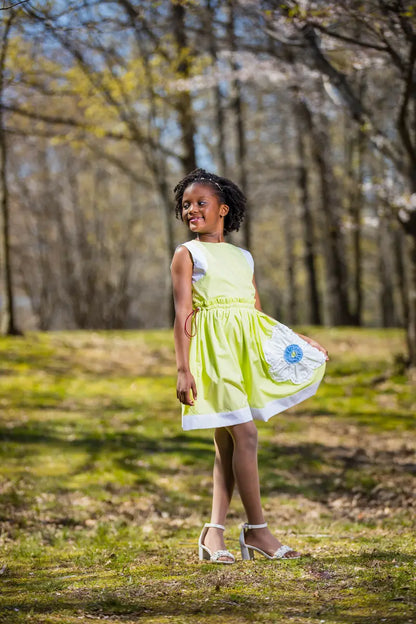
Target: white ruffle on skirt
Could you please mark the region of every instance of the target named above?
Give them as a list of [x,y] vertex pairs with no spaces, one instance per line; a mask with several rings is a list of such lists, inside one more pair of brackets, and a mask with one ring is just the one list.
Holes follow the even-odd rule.
[[295,384],[303,384],[312,378],[315,370],[323,364],[326,360],[325,355],[318,349],[312,346],[299,336],[293,330],[279,322],[273,328],[271,337],[263,345],[264,354],[266,362],[269,364],[269,373],[272,379],[278,382],[283,382],[290,381]]

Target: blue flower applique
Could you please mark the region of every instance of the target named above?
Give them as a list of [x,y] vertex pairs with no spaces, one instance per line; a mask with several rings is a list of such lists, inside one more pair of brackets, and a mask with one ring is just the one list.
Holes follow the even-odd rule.
[[312,346],[283,324],[277,323],[273,329],[271,337],[263,345],[265,359],[269,366],[269,373],[273,380],[280,382],[285,382],[290,381],[295,384],[302,384],[307,382],[312,379],[315,370],[325,363],[325,356],[320,350]]
[[299,362],[303,357],[303,351],[301,347],[297,344],[291,344],[286,347],[283,356],[287,363],[292,364]]

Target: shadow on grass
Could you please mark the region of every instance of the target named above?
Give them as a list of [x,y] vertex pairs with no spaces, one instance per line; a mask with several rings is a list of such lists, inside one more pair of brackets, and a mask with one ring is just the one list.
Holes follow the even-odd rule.
[[[141,433],[92,430],[86,434],[77,431],[75,440],[68,440],[56,434],[55,428],[47,423],[38,422],[33,428],[20,425],[12,429],[0,428],[0,438],[3,442],[0,453],[0,461],[10,461],[8,446],[12,445],[14,458],[22,458],[22,464],[17,466],[20,473],[28,476],[28,485],[34,479],[31,475],[30,467],[38,456],[40,461],[47,455],[68,456],[68,473],[64,476],[56,477],[55,484],[48,480],[48,488],[58,494],[64,494],[73,490],[73,486],[65,486],[65,478],[87,473],[91,475],[90,486],[98,480],[100,488],[110,494],[117,494],[118,490],[124,493],[129,489],[133,496],[151,494],[160,502],[157,506],[162,511],[167,505],[190,509],[194,506],[184,485],[183,491],[172,491],[171,487],[160,485],[160,478],[185,476],[186,471],[210,472],[212,468],[213,454],[213,444],[209,439],[197,436],[180,434],[160,437],[148,436]],[[10,508],[28,508],[32,504],[30,492],[18,496],[13,488],[12,492],[0,493],[0,501],[7,504],[7,514],[10,514]],[[116,472],[124,471],[135,475],[134,483],[127,486],[112,480],[108,481],[100,475],[104,464],[107,471]],[[80,465],[71,465],[71,457],[73,453],[80,450],[88,456]],[[174,507],[171,514],[176,515]],[[88,490],[88,483],[83,489]]]
[[[280,492],[293,493],[300,493],[312,499],[320,500],[331,492],[347,492],[358,487],[368,491],[372,490],[378,483],[377,476],[392,470],[398,479],[403,476],[416,474],[416,464],[412,461],[405,462],[406,450],[402,449],[396,451],[374,450],[358,446],[353,448],[340,445],[336,446],[314,443],[280,446],[274,444],[264,443],[259,458],[259,466],[263,479],[263,492],[270,495],[276,487]],[[285,479],[284,474],[290,476],[290,484]],[[413,451],[409,451],[409,458],[414,459]],[[291,480],[295,477],[295,483]]]
[[[163,436],[150,435],[132,430],[118,431],[116,422],[113,429],[73,430],[73,439],[57,433],[56,427],[47,422],[35,424],[19,425],[11,429],[4,427],[0,429],[0,438],[3,442],[4,462],[8,459],[8,445],[12,446],[15,457],[23,458],[23,468],[29,459],[27,473],[35,460],[50,453],[68,457],[68,476],[91,472],[93,482],[99,480],[100,471],[105,463],[105,471],[130,473],[135,476],[134,483],[128,480],[129,485],[120,485],[119,489],[134,494],[153,494],[159,509],[166,509],[166,500],[171,507],[171,515],[183,515],[185,509],[192,510],[195,504],[190,494],[200,487],[197,475],[210,476],[214,457],[213,443],[207,434],[201,435],[163,432]],[[306,443],[281,446],[268,442],[262,442],[259,454],[259,465],[263,495],[301,495],[311,500],[326,503],[329,496],[343,496],[351,500],[359,494],[368,502],[388,499],[388,507],[393,511],[403,504],[403,497],[411,497],[409,481],[416,472],[416,464],[406,460],[405,451],[372,450],[362,447],[333,446],[322,443]],[[61,494],[73,488],[65,486],[65,478],[56,478],[56,485],[48,481],[48,487]],[[70,459],[72,452],[82,450],[87,456],[81,465],[71,466]],[[116,495],[118,487],[116,479],[107,483],[103,478],[99,486]],[[169,484],[161,484],[161,478],[183,481],[174,492]],[[0,500],[19,507],[19,501],[2,494]],[[393,485],[383,486],[385,474],[395,477]],[[396,489],[396,483],[401,483],[400,489]]]

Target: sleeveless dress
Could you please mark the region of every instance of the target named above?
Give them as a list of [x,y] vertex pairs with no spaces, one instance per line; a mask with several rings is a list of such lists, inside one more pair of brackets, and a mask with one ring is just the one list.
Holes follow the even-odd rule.
[[302,401],[315,394],[325,372],[325,357],[323,353],[310,345],[289,328],[255,308],[255,290],[253,284],[254,261],[249,252],[229,243],[208,243],[195,240],[182,244],[188,249],[193,261],[192,289],[193,293],[193,315],[188,318],[186,330],[191,337],[189,357],[190,369],[195,379],[198,397],[193,406],[182,405],[182,425],[184,430],[214,428],[244,423],[254,419],[266,421],[272,416]]

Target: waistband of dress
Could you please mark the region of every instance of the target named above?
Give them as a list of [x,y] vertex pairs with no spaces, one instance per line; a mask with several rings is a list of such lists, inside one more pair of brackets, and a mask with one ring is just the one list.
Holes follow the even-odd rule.
[[221,297],[218,297],[210,299],[204,301],[194,300],[194,306],[201,310],[219,308],[245,308],[254,309],[255,305],[255,299],[243,298]]

